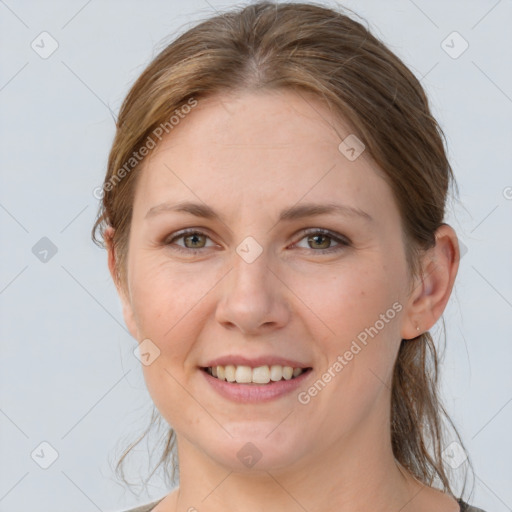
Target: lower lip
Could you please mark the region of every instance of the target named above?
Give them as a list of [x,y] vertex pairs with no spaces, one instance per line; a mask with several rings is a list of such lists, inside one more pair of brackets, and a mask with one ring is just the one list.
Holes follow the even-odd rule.
[[212,376],[200,368],[200,371],[204,376],[209,384],[222,396],[235,402],[246,403],[264,402],[279,398],[298,389],[309,376],[312,372],[311,368],[300,375],[290,380],[283,380],[267,383],[269,384],[243,384],[221,380]]

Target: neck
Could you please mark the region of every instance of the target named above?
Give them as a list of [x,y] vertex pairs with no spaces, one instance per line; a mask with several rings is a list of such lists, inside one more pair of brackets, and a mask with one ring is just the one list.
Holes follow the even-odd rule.
[[[410,503],[423,487],[396,464],[392,451],[388,423],[367,421],[352,432],[321,451],[310,453],[296,462],[283,468],[256,469],[257,464],[250,471],[239,472],[216,462],[184,438],[178,437],[178,448],[180,464],[180,487],[176,494],[176,512],[200,511],[219,512],[254,512],[264,510],[279,510],[283,512],[303,510],[308,511],[319,510],[323,511],[352,512],[367,510],[378,512],[393,510],[408,512],[416,510]],[[368,444],[368,438],[376,441]]]

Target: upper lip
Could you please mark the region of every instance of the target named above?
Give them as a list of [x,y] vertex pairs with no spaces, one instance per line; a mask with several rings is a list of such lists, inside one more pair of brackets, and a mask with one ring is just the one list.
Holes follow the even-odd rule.
[[231,355],[228,355],[219,357],[208,362],[203,367],[209,367],[233,365],[238,366],[242,365],[246,366],[255,367],[276,365],[287,366],[294,368],[309,368],[309,365],[294,360],[271,355],[254,358],[248,358],[243,356]]

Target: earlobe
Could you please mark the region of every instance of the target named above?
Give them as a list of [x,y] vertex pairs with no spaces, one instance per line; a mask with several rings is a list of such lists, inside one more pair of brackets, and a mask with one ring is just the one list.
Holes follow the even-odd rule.
[[113,245],[114,228],[108,226],[105,230],[104,237],[108,253],[108,263],[109,271],[115,285],[121,303],[124,321],[129,330],[131,335],[137,340],[139,340],[134,314],[127,292],[122,285],[117,268],[117,264],[114,243]]
[[405,314],[401,333],[402,339],[411,339],[432,328],[441,316],[448,302],[453,287],[459,264],[460,255],[457,237],[455,231],[448,224],[442,224],[436,232],[436,245],[425,253],[421,263],[422,275],[418,277],[414,288],[410,295]]

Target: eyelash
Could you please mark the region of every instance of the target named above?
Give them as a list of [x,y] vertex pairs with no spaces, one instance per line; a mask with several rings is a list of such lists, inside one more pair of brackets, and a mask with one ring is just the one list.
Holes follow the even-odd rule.
[[[328,230],[319,228],[311,228],[303,231],[303,236],[296,243],[301,241],[308,236],[313,235],[323,235],[339,243],[337,246],[319,250],[309,249],[313,252],[323,254],[328,254],[339,251],[351,245],[350,241],[345,237],[341,237]],[[177,240],[184,238],[189,235],[202,235],[210,238],[207,234],[195,229],[187,229],[176,233],[173,237],[164,242],[164,246],[170,246]],[[190,254],[197,254],[206,249],[206,247],[202,248],[187,248],[176,245],[173,249]]]

